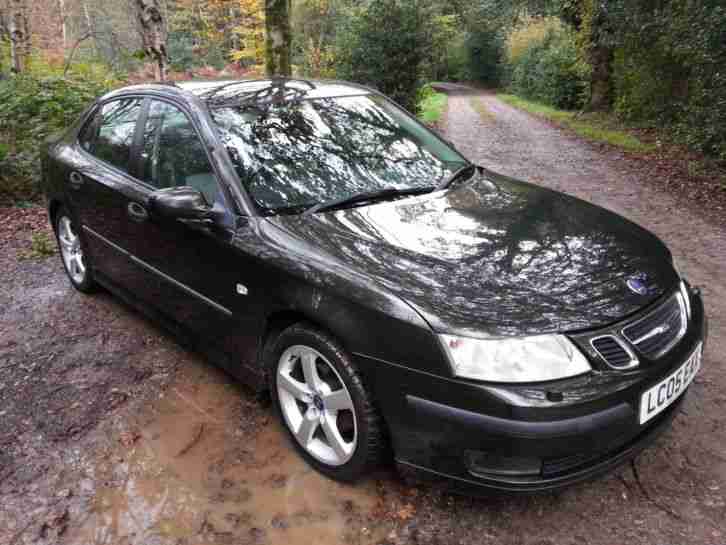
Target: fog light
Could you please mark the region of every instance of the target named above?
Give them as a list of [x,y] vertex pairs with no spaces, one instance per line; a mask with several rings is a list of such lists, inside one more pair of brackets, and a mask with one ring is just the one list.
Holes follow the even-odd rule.
[[542,462],[539,458],[512,456],[514,457],[504,456],[493,453],[467,450],[464,454],[467,467],[472,474],[481,477],[519,477],[538,476],[541,472]]

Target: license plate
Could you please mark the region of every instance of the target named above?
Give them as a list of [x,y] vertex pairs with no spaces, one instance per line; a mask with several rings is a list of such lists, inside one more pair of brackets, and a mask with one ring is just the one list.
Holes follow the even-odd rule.
[[660,382],[643,393],[641,397],[639,421],[641,425],[645,423],[657,415],[671,405],[689,385],[697,373],[700,368],[702,356],[702,343],[697,348],[689,357],[686,362],[675,371]]

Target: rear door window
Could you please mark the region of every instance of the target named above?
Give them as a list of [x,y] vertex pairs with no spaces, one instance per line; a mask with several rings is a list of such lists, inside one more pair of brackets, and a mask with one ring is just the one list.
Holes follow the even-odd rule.
[[144,131],[141,152],[140,178],[158,189],[172,187],[190,186],[201,192],[210,204],[220,200],[217,181],[203,143],[196,131],[194,125],[184,112],[170,103],[154,100],[150,106]]
[[131,169],[131,158],[137,121],[141,112],[142,98],[127,98],[106,103],[100,109],[94,118],[84,130],[80,139],[80,144],[84,149],[98,158],[123,171],[129,173]]

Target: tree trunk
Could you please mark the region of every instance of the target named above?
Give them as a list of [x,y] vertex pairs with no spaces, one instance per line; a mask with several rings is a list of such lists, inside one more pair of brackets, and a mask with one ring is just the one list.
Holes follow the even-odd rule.
[[290,0],[265,0],[266,28],[266,69],[268,76],[282,76],[287,77],[291,76],[291,43],[292,37],[290,25]]
[[63,50],[65,51],[68,42],[67,23],[67,17],[65,0],[58,0],[59,6],[60,19],[61,27],[62,40]]
[[[4,42],[9,36],[9,31],[7,26],[6,17],[5,5],[2,3],[0,3],[0,43]],[[5,77],[3,60],[3,56],[0,54],[0,80],[4,79]]]
[[99,49],[98,42],[96,38],[96,29],[95,25],[96,17],[96,13],[94,13],[94,17],[92,18],[89,8],[88,1],[84,0],[82,4],[86,26],[86,32],[91,34],[93,38],[93,48],[95,57],[99,57]]
[[607,0],[586,0],[579,6],[583,17],[581,21],[581,31],[587,32],[588,59],[592,68],[592,73],[590,81],[590,102],[587,110],[596,111],[608,111],[612,104],[612,67],[614,59],[613,34],[609,13],[609,5]]
[[21,73],[25,70],[30,47],[30,38],[29,25],[27,15],[27,7],[24,0],[10,0],[9,7],[9,13],[8,28],[10,36],[12,72]]
[[612,102],[612,80],[611,76],[613,59],[613,49],[600,45],[596,45],[592,47],[590,54],[590,60],[592,68],[592,74],[590,84],[590,103],[588,109],[592,111],[606,111],[610,109]]
[[158,0],[135,0],[134,4],[136,9],[137,19],[144,49],[149,56],[155,61],[155,73],[157,81],[165,81],[167,76],[168,62],[168,57],[166,48],[167,34],[166,26]]

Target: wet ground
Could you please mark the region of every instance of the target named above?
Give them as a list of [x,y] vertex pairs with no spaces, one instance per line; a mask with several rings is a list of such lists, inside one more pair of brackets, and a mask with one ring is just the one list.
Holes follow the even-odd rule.
[[44,260],[4,261],[8,290],[0,298],[4,311],[0,323],[0,447],[0,543],[135,544],[203,544],[376,543],[386,537],[390,524],[380,516],[382,509],[379,480],[385,473],[353,487],[326,480],[303,463],[290,447],[265,403],[107,294],[84,296],[69,289],[57,257]]
[[[703,368],[671,430],[630,465],[598,481],[540,497],[457,498],[427,487],[408,485],[387,468],[354,486],[343,486],[322,477],[299,461],[266,404],[109,295],[82,296],[67,286],[58,257],[19,260],[13,243],[1,249],[0,270],[0,545],[32,544],[320,544],[590,544],[635,543],[658,545],[726,544],[726,378],[723,355],[726,344],[726,231],[722,225],[704,220],[701,213],[649,184],[625,155],[591,146],[486,95],[456,93],[451,96],[445,132],[469,157],[493,169],[568,192],[619,212],[653,230],[671,246],[686,275],[703,289],[711,322],[711,336]],[[480,116],[471,106],[471,100],[481,100],[491,115]]]

